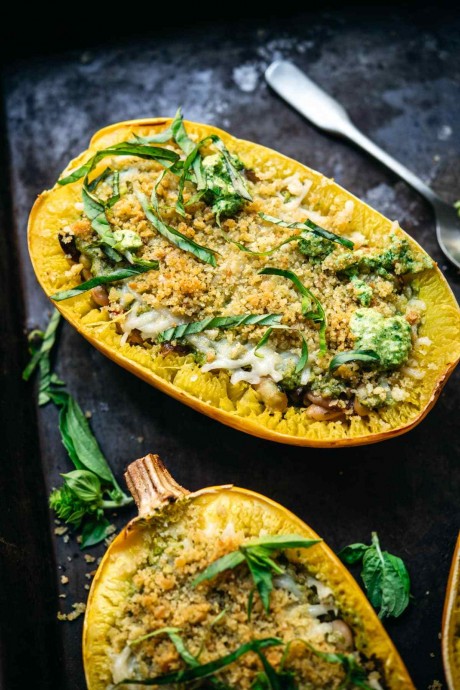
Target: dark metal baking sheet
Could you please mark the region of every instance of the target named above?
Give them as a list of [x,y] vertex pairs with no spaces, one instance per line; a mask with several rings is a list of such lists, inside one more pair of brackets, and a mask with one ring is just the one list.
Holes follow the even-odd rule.
[[[24,687],[33,679],[37,689],[84,690],[80,652],[81,618],[72,623],[56,621],[56,610],[70,611],[71,603],[85,600],[92,565],[86,563],[73,537],[66,543],[54,534],[54,521],[46,506],[46,495],[69,465],[58,434],[55,409],[36,409],[31,387],[21,382],[19,373],[26,359],[25,330],[45,323],[50,309],[33,276],[26,249],[26,218],[37,192],[52,185],[69,158],[84,148],[95,129],[114,121],[145,116],[170,115],[182,103],[186,117],[218,125],[240,136],[276,148],[327,174],[389,216],[397,219],[437,260],[458,296],[460,289],[459,273],[447,265],[437,246],[430,211],[417,195],[351,146],[318,133],[269,91],[261,74],[271,60],[280,57],[292,59],[345,105],[355,121],[365,132],[452,201],[459,195],[460,139],[460,25],[459,17],[393,9],[353,9],[231,24],[219,23],[153,32],[150,37],[7,63],[4,76],[3,144],[1,150],[1,335],[3,387],[1,393],[3,438],[0,552],[3,562],[0,577],[2,590],[0,675],[7,690]],[[161,454],[181,483],[192,489],[211,484],[232,482],[263,492],[298,513],[335,548],[369,538],[371,530],[378,530],[384,546],[404,558],[412,575],[414,601],[401,619],[386,624],[420,689],[443,678],[439,639],[442,605],[450,558],[459,524],[459,376],[454,374],[427,420],[406,436],[374,446],[332,451],[287,447],[253,438],[219,425],[149,387],[107,360],[65,324],[59,341],[58,370],[84,409],[92,412],[92,425],[119,477],[129,461],[151,450]],[[118,526],[132,515],[129,510],[116,518]],[[61,584],[60,575],[69,576],[69,584]]]

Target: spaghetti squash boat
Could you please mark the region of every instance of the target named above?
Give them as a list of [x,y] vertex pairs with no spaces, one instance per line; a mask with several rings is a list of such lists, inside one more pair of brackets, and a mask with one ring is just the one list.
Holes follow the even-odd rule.
[[42,193],[32,210],[29,227],[30,254],[40,283],[65,317],[102,352],[157,387],[217,420],[261,437],[299,445],[326,446],[369,443],[400,434],[417,424],[431,407],[460,356],[460,322],[458,306],[444,278],[429,256],[397,226],[324,176],[267,148],[236,139],[212,127],[183,121],[179,112],[173,120],[136,121],[112,125],[95,135],[89,149],[71,163],[52,190]]
[[307,525],[281,506],[259,494],[229,486],[212,487],[190,494],[172,479],[157,456],[146,456],[128,467],[127,482],[139,507],[139,516],[112,542],[93,580],[84,622],[83,651],[88,690],[106,690],[118,687],[216,688],[222,690],[332,690],[362,688],[369,690],[415,690],[405,666],[360,588],[340,561]]

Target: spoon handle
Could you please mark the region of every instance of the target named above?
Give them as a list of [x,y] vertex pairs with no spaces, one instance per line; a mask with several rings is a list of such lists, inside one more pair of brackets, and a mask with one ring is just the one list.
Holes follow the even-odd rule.
[[369,139],[352,123],[345,109],[293,64],[286,61],[276,61],[268,67],[265,74],[267,81],[272,88],[294,108],[319,128],[333,134],[341,136],[351,141],[375,158],[410,185],[430,202],[434,204],[440,200],[436,193],[416,175]]

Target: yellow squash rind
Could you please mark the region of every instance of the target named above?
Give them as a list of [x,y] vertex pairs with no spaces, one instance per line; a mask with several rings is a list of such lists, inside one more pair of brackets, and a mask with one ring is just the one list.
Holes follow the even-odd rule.
[[442,650],[445,674],[449,690],[460,690],[460,534],[459,534],[452,560],[447,589],[443,613],[442,628]]
[[[152,356],[151,352],[139,345],[122,344],[114,324],[96,310],[89,293],[55,304],[65,318],[102,353],[155,387],[198,411],[239,430],[267,439],[288,444],[317,447],[334,447],[372,443],[402,434],[417,425],[433,406],[449,376],[460,359],[460,310],[442,273],[436,267],[418,276],[420,297],[427,305],[426,317],[418,335],[430,338],[433,344],[421,361],[426,375],[412,390],[407,400],[364,417],[353,416],[350,423],[313,421],[299,408],[289,407],[284,415],[272,412],[264,407],[258,394],[247,384],[231,385],[227,372],[203,373],[192,358],[176,354]],[[80,281],[72,272],[58,241],[58,230],[80,217],[80,211],[74,205],[80,201],[81,185],[81,181],[62,187],[58,185],[39,196],[31,212],[28,231],[30,255],[38,280],[48,296],[59,290],[71,288]],[[321,213],[342,207],[350,199],[354,204],[352,225],[366,235],[385,235],[394,229],[392,222],[323,175],[270,149],[234,137],[214,127],[187,122],[187,130],[202,138],[212,133],[216,134],[251,167],[257,169],[259,163],[272,161],[278,174],[291,174],[297,171],[312,180],[311,193],[320,192]],[[168,124],[171,120],[158,118],[120,123],[101,129],[91,140],[90,148],[70,163],[67,172],[82,164],[97,150],[127,139],[134,132],[147,135]],[[413,239],[409,238],[412,244],[421,249]]]

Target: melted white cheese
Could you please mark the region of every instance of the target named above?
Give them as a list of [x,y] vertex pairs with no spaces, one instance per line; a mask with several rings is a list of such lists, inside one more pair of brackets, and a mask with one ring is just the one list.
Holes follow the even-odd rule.
[[[257,385],[263,377],[270,377],[274,382],[279,382],[294,369],[299,359],[297,355],[291,352],[278,352],[268,345],[264,345],[256,351],[254,347],[239,343],[231,343],[224,337],[219,340],[213,340],[207,336],[218,335],[220,331],[209,331],[208,335],[203,334],[189,336],[183,339],[206,356],[206,362],[201,368],[203,372],[225,369],[231,372],[231,383],[236,384],[241,381]],[[168,308],[147,308],[141,297],[127,287],[122,290],[125,296],[132,300],[131,307],[122,326],[124,333],[122,337],[122,345],[126,342],[131,331],[135,329],[139,331],[143,339],[156,338],[160,332],[187,322],[174,316]],[[310,377],[310,368],[306,367],[302,372],[300,381],[301,385],[306,385]]]
[[[112,673],[113,682],[116,684],[127,678],[132,678],[134,673],[135,661],[136,661],[129,646],[125,646],[121,652],[113,656]],[[135,685],[124,685],[123,688],[135,688]]]

